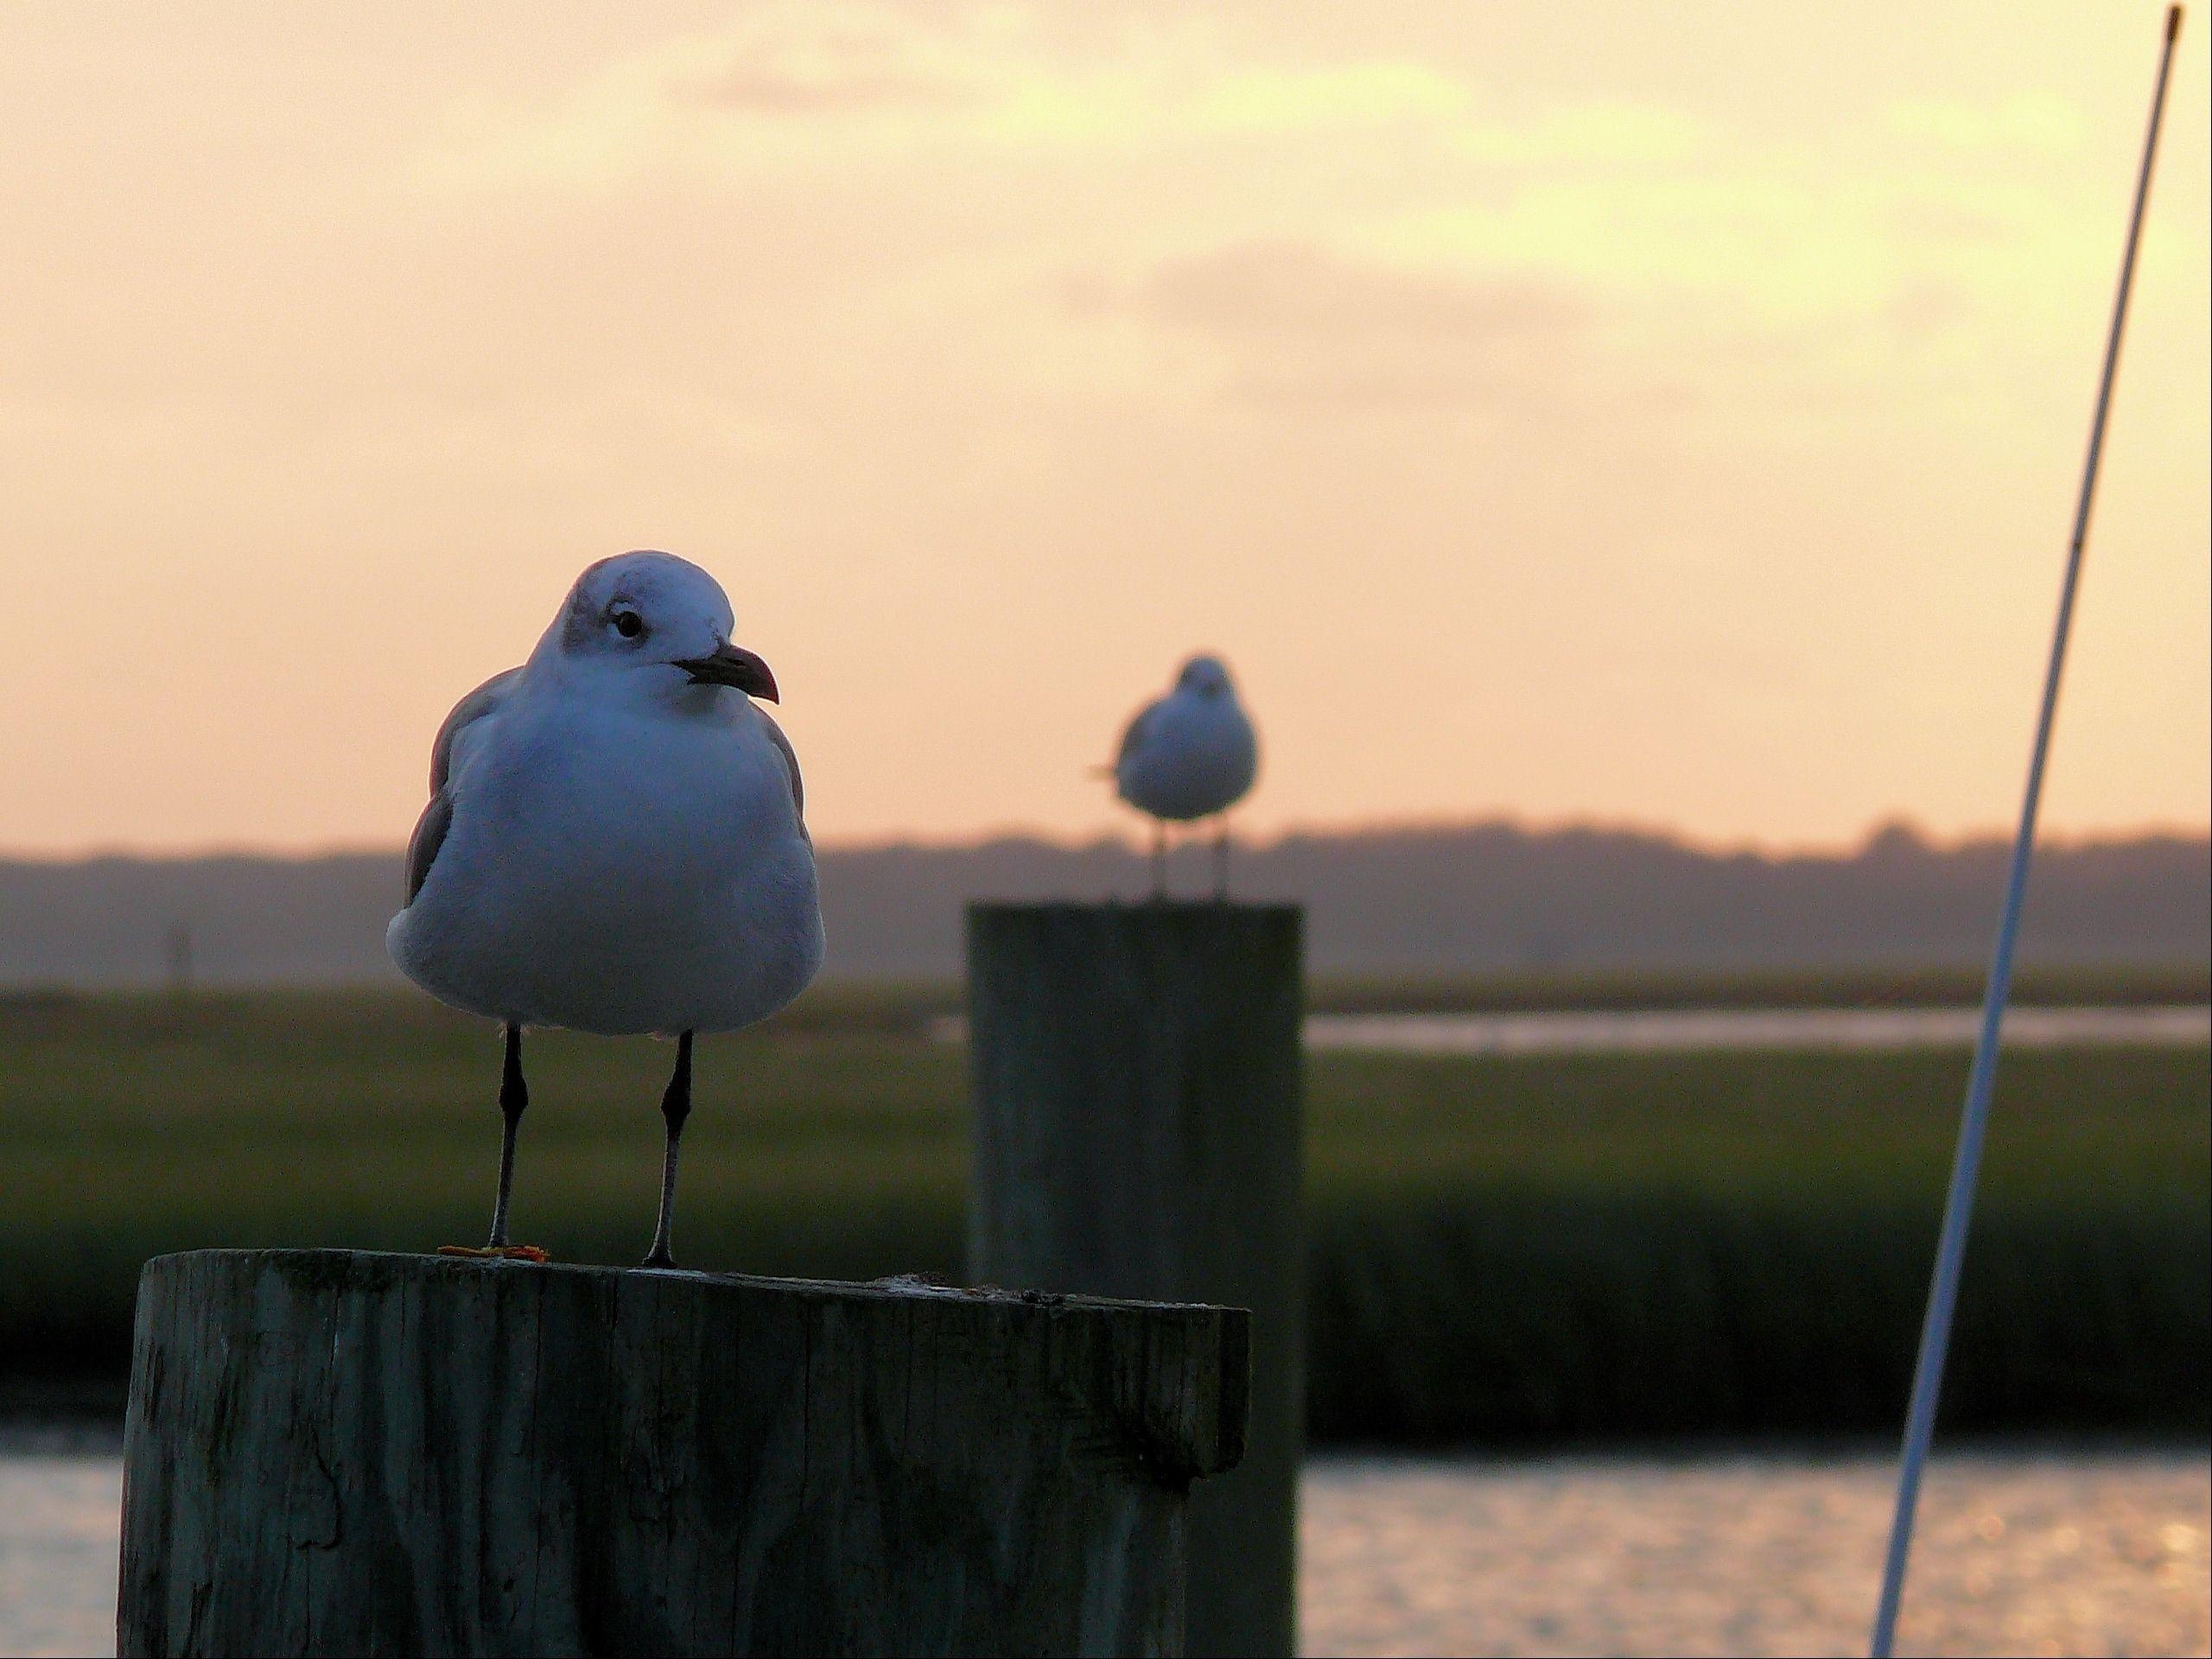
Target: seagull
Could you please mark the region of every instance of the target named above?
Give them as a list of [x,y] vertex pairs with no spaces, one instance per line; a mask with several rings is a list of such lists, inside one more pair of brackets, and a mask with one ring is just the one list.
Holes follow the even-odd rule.
[[693,1036],[748,1026],[789,1003],[818,971],[825,946],[799,767],[790,742],[753,698],[779,702],[775,680],[761,658],[730,642],[734,613],[721,585],[698,567],[663,551],[632,551],[592,564],[580,575],[526,664],[490,678],[460,701],[435,734],[429,797],[407,849],[406,903],[387,929],[389,953],[410,980],[445,1003],[502,1023],[505,1053],[498,1098],[505,1122],[490,1243],[473,1255],[543,1256],[535,1247],[509,1245],[508,1217],[518,1127],[529,1101],[520,1052],[524,1027],[555,1027],[601,1034],[675,1037],[676,1065],[662,1103],[666,1142],[658,1222],[646,1268],[673,1268],[670,1249],[680,1135],[690,1109]]
[[1214,817],[1216,898],[1227,897],[1228,833],[1224,813],[1252,786],[1257,769],[1257,741],[1251,722],[1241,706],[1226,666],[1215,656],[1200,653],[1184,663],[1171,692],[1141,708],[1126,728],[1112,772],[1120,798],[1154,818],[1154,864],[1155,897],[1166,894],[1166,823]]

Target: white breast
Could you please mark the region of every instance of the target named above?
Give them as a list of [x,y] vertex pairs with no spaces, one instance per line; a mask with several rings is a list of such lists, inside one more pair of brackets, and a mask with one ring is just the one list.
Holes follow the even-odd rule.
[[1130,804],[1157,817],[1182,822],[1225,810],[1249,790],[1256,774],[1257,745],[1252,726],[1233,696],[1204,696],[1179,690],[1152,706],[1142,717],[1143,726],[1116,766],[1117,791]]
[[818,969],[823,949],[813,854],[801,826],[786,760],[752,704],[732,690],[701,687],[670,706],[596,703],[569,693],[521,690],[454,744],[451,828],[415,900],[392,921],[388,941],[403,969],[443,1001],[497,1019],[614,1034],[727,1030],[764,1018],[798,993]]

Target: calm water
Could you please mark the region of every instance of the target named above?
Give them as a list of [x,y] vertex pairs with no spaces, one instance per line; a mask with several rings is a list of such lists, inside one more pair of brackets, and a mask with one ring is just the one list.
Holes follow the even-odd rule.
[[[1352,1654],[1815,1654],[1863,1652],[1890,1497],[1887,1459],[1748,1457],[1681,1461],[1588,1457],[1499,1462],[1324,1458],[1310,1464],[1303,1490],[1303,1630],[1308,1652]],[[2207,1654],[2212,1461],[2202,1453],[2051,1453],[2012,1451],[1939,1457],[1931,1471],[1900,1648],[1908,1653]],[[0,1654],[86,1654],[111,1652],[120,1466],[111,1450],[77,1451],[21,1443],[0,1452]]]
[[[1307,1047],[1471,1055],[1569,1052],[1668,1052],[1722,1050],[1872,1050],[1971,1046],[1978,1033],[1981,1012],[1977,1008],[1729,1009],[1461,1014],[1313,1015],[1305,1023]],[[2012,1049],[2108,1046],[2203,1046],[2212,1043],[2212,1007],[2033,1007],[2008,1010],[2003,1027],[2003,1044]]]
[[[1767,1049],[1818,1051],[1967,1047],[1976,1039],[1980,1015],[1978,1008],[1706,1009],[1491,1014],[1314,1014],[1304,1022],[1308,1048],[1460,1055],[1679,1052]],[[2204,1046],[2212,1043],[2212,1007],[2176,1006],[2140,1007],[2029,1007],[2008,1011],[2003,1033],[2005,1046],[2014,1049],[2112,1046]],[[968,1039],[967,1020],[955,1014],[931,1021],[929,1033],[938,1041],[959,1044]]]

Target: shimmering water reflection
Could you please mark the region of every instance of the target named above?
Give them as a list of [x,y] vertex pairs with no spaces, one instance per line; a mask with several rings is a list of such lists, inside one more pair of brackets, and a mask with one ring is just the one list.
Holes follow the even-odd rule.
[[[1681,1461],[1590,1457],[1495,1462],[1323,1458],[1310,1463],[1302,1494],[1305,1649],[1319,1654],[1827,1654],[1863,1651],[1890,1497],[1887,1459],[1748,1457]],[[2207,1654],[2212,1463],[2203,1453],[2001,1452],[1940,1456],[1932,1467],[1900,1650],[1943,1653]],[[16,1439],[0,1446],[0,1654],[111,1653],[120,1466],[111,1450]]]
[[[1891,1460],[1865,1456],[1831,1459],[1763,1457],[1675,1462],[1581,1457],[1499,1464],[1316,1459],[1304,1484],[1302,1630],[1306,1652],[1320,1654],[1864,1654],[1891,1503]],[[1930,1466],[1898,1645],[1900,1653],[2206,1654],[2212,1463],[2203,1453],[2093,1454],[2006,1452],[1938,1456]]]
[[0,1449],[0,1655],[105,1655],[113,1653],[121,1461],[110,1452],[90,1454],[66,1451]]

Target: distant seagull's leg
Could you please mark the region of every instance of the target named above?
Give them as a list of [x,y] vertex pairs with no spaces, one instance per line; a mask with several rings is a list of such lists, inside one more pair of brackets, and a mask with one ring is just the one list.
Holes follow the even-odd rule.
[[1164,899],[1167,893],[1167,859],[1166,823],[1164,819],[1155,818],[1153,853],[1154,896],[1154,899]]
[[680,1034],[675,1070],[664,1096],[662,1109],[666,1125],[666,1143],[659,1217],[652,1247],[642,1266],[673,1268],[670,1247],[681,1133],[690,1111],[693,1033],[688,1030]]
[[497,1195],[487,1250],[500,1251],[509,1248],[508,1220],[518,1126],[528,1103],[528,1093],[521,1063],[521,1027],[516,1023],[507,1023],[505,1027],[505,1056],[499,1101],[504,1122]]
[[1230,839],[1225,813],[1216,817],[1215,863],[1215,896],[1217,902],[1226,902],[1229,895],[1229,867]]

